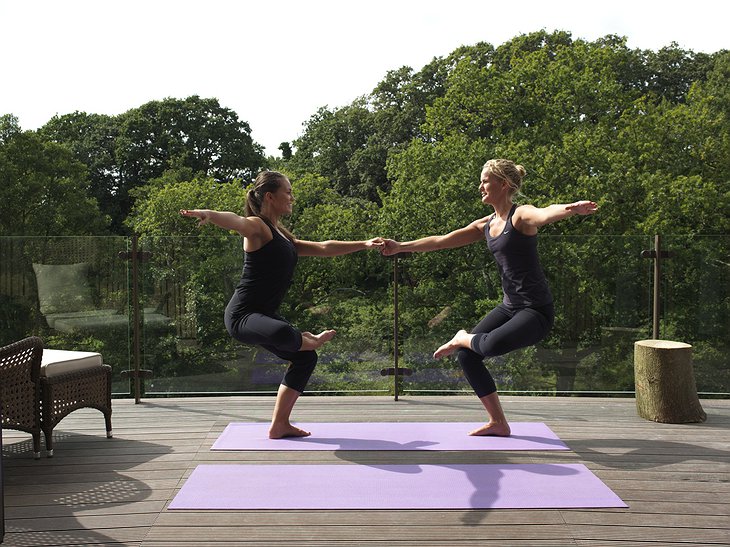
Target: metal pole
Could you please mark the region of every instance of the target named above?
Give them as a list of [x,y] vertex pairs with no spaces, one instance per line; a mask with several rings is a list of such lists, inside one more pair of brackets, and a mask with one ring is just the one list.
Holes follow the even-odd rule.
[[393,268],[393,288],[394,316],[394,379],[394,400],[398,402],[399,390],[399,337],[398,339],[399,323],[398,296],[398,257],[397,253],[394,257]]
[[653,299],[653,331],[652,335],[653,339],[659,339],[660,304],[661,263],[662,256],[661,247],[661,236],[656,233],[654,244],[655,251],[654,272]]
[[132,238],[132,300],[133,322],[133,342],[134,380],[134,386],[135,404],[141,403],[140,382],[140,363],[141,359],[140,342],[140,318],[139,295],[139,279],[138,256],[138,242],[137,235],[133,233]]

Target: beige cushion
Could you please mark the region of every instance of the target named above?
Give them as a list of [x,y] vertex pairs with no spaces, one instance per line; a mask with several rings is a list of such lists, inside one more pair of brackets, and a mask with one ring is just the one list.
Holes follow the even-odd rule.
[[[129,323],[129,318],[125,315],[118,315],[91,314],[70,317],[69,315],[53,319],[53,328],[61,332],[71,333],[95,330],[107,328],[118,329],[128,329]],[[161,314],[144,314],[144,325],[145,329],[151,327],[165,325],[170,322],[170,318]]]
[[71,333],[79,331],[91,331],[104,328],[121,329],[128,329],[129,319],[126,315],[85,315],[87,316],[65,317],[54,319],[54,329],[63,332]]
[[42,314],[65,313],[89,310],[94,308],[91,289],[87,280],[89,265],[85,263],[81,263],[61,265],[50,265],[33,263],[33,267],[36,277],[40,309]]
[[118,313],[113,309],[100,309],[96,310],[92,310],[62,313],[56,313],[44,315],[49,328],[56,329],[56,322],[60,320],[67,320],[72,319],[93,317],[102,318],[112,316]]
[[41,375],[49,377],[67,373],[101,366],[103,362],[101,354],[93,352],[72,351],[64,350],[44,349],[42,354],[41,367]]

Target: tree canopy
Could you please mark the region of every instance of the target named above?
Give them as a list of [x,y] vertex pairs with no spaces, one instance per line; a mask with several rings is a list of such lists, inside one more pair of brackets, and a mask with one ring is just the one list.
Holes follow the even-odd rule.
[[92,195],[97,198],[103,212],[111,217],[113,231],[123,231],[124,222],[134,205],[133,189],[143,187],[170,169],[186,168],[196,175],[211,177],[218,181],[226,182],[237,178],[251,180],[265,164],[263,148],[252,140],[250,126],[231,110],[221,106],[217,100],[192,96],[185,99],[167,99],[150,102],[114,117],[77,112],[55,117],[38,131],[42,136],[70,148],[77,159],[87,165],[90,175]]

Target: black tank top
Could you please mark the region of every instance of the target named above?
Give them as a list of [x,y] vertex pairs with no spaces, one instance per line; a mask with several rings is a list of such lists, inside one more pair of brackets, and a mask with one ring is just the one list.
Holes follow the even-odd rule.
[[504,295],[503,302],[506,306],[513,308],[532,307],[539,307],[554,302],[538,257],[536,235],[530,236],[522,233],[515,229],[512,223],[512,217],[517,206],[513,204],[502,233],[495,237],[490,236],[489,228],[492,218],[486,223],[485,232],[488,247],[495,258],[500,276]]
[[273,239],[257,250],[252,252],[244,252],[244,263],[241,277],[227,310],[227,314],[237,317],[254,312],[274,315],[281,304],[291,284],[298,257],[297,251],[292,241],[282,235],[278,230],[265,220],[273,235]]

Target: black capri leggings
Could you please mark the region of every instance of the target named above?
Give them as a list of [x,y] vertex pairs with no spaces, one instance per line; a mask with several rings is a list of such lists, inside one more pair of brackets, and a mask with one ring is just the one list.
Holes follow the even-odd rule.
[[302,340],[301,332],[280,316],[271,316],[259,313],[250,313],[236,319],[226,313],[225,320],[226,327],[230,335],[241,343],[261,346],[275,355],[291,362],[282,380],[282,384],[301,393],[303,392],[317,363],[318,357],[315,351],[300,351]]
[[482,319],[471,332],[477,335],[472,338],[471,349],[460,349],[457,353],[457,357],[466,378],[479,398],[497,391],[493,377],[483,362],[485,358],[503,355],[517,349],[534,345],[544,338],[553,326],[554,318],[553,303],[537,308],[512,309],[501,304]]

